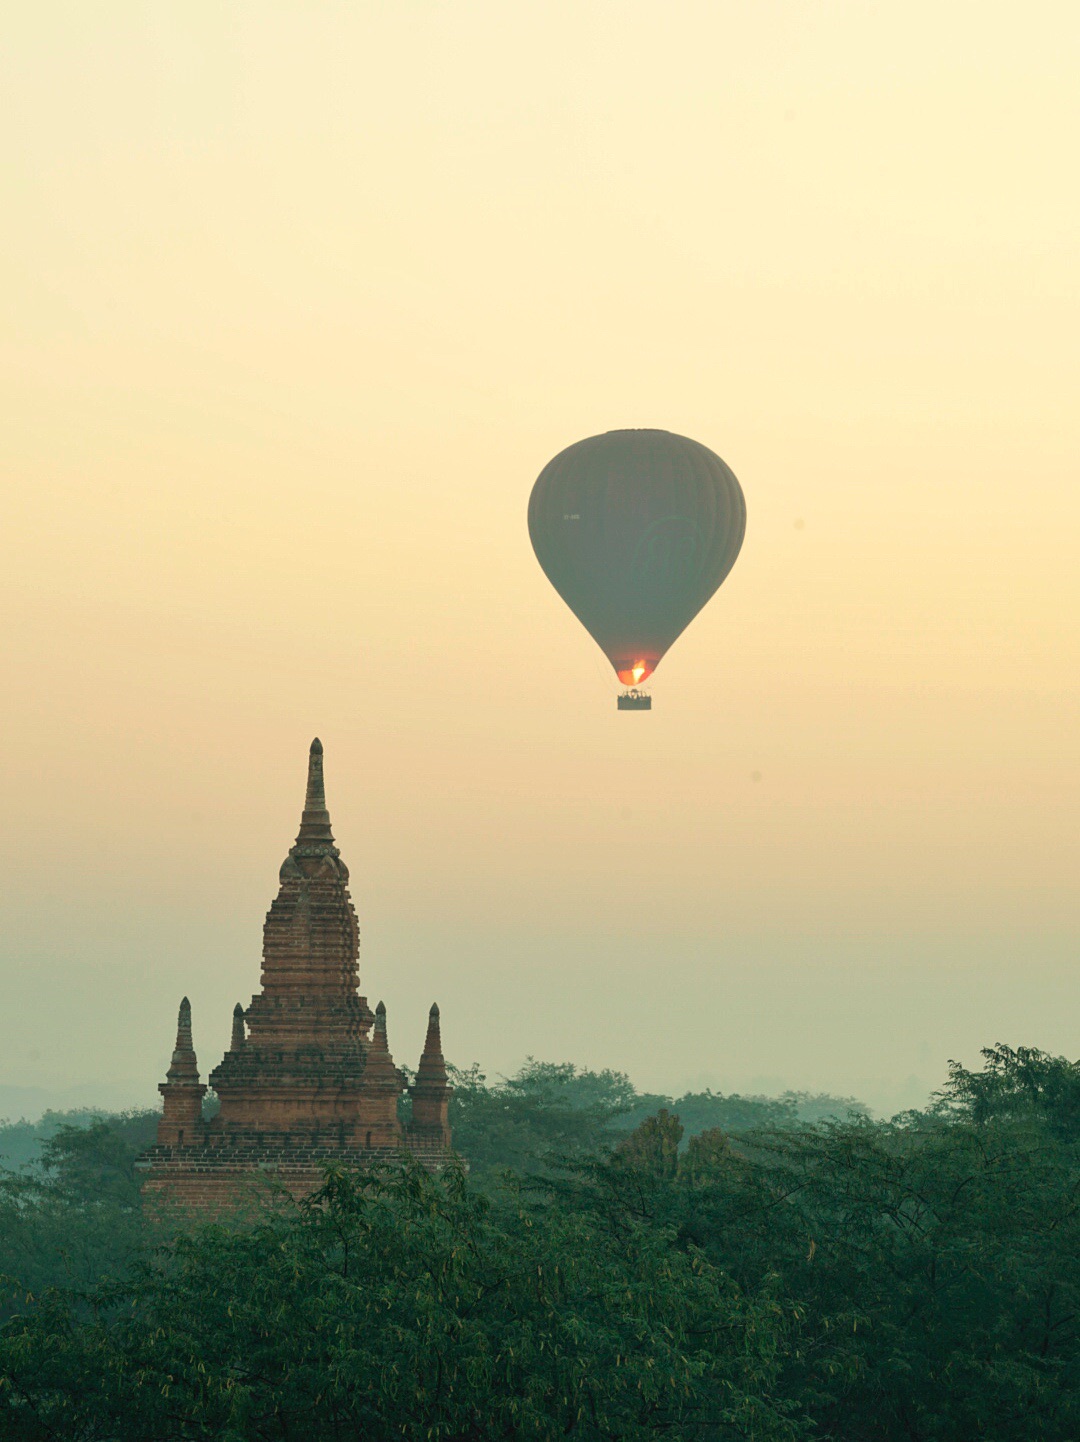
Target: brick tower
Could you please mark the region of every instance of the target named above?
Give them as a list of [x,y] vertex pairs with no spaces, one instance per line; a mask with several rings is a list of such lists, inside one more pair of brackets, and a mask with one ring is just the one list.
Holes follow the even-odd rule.
[[176,1048],[161,1092],[164,1106],[156,1144],[140,1160],[145,1190],[193,1206],[218,1206],[238,1196],[255,1173],[273,1172],[297,1196],[320,1185],[323,1165],[331,1160],[359,1167],[409,1151],[433,1170],[445,1162],[450,1145],[447,1072],[441,1049],[438,1008],[433,1006],[413,1094],[413,1120],[406,1130],[398,1120],[398,1101],[407,1086],[389,1051],[384,1004],[372,1012],[358,990],[358,925],[348,888],[349,873],[334,842],[325,800],[322,745],[317,738],[310,747],[306,797],[298,837],[280,869],[280,888],[264,923],[262,989],[246,1009],[234,1007],[230,1048],[208,1078],[220,1100],[220,1112],[207,1123],[201,1117],[203,1095],[191,1033],[191,1010],[187,998],[181,1002]]

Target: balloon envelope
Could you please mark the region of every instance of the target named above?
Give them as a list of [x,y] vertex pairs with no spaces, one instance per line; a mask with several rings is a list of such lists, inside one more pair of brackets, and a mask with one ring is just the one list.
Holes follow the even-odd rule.
[[745,500],[736,476],[718,456],[697,442],[664,430],[616,430],[580,441],[560,453],[543,469],[532,490],[528,516],[530,537],[540,565],[559,594],[598,643],[625,685],[635,685],[650,676],[667,650],[722,583],[736,560],[745,532]]

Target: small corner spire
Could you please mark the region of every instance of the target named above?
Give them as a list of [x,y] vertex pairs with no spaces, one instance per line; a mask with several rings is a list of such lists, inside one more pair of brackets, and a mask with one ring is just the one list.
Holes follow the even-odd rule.
[[442,1051],[440,1021],[440,1012],[437,1004],[433,1004],[430,1009],[426,1038],[417,1073],[417,1084],[422,1086],[426,1084],[445,1085],[447,1078],[447,1071]]
[[242,1049],[246,1042],[245,1016],[243,1006],[238,1002],[235,1006],[233,1012],[231,1041],[229,1050],[236,1052]]
[[179,1005],[176,1042],[167,1076],[169,1082],[198,1085],[199,1079],[196,1054],[193,1046],[192,1032],[191,1008],[189,999],[185,996]]
[[158,1142],[163,1145],[175,1146],[192,1145],[201,1137],[201,1113],[202,1099],[207,1089],[200,1081],[196,1057],[192,1042],[190,1001],[184,996],[179,1007],[176,1045],[165,1081],[157,1086],[163,1102],[162,1114],[158,1124]]
[[376,1007],[374,1027],[365,1065],[365,1086],[380,1090],[388,1090],[398,1093],[402,1090],[401,1078],[390,1054],[388,1046],[385,1003],[380,1001]]
[[430,1008],[426,1040],[413,1085],[410,1089],[413,1103],[410,1131],[415,1138],[434,1142],[443,1149],[451,1147],[451,1133],[448,1116],[448,1105],[452,1091],[441,1045],[439,1007],[435,1003]]
[[380,1000],[376,1007],[372,1046],[379,1050],[388,1051],[386,1007],[384,1002]]

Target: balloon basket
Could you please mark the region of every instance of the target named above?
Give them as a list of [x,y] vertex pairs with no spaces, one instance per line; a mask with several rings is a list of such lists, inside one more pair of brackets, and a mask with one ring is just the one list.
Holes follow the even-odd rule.
[[621,711],[646,711],[651,710],[651,696],[647,694],[632,689],[618,696],[617,701],[617,709]]

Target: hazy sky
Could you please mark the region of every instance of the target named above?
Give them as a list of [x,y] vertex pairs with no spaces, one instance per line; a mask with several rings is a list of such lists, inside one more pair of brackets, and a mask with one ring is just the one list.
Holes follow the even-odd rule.
[[[857,1093],[883,1109],[922,1100],[956,1058],[1000,1039],[1080,1055],[1080,568],[1080,194],[1075,179],[1080,21],[1076,4],[925,0],[352,0],[348,3],[45,3],[8,6],[0,52],[3,163],[2,418],[3,776],[0,1085],[71,1089],[115,1103],[154,1100],[186,992],[204,1073],[221,1058],[233,1003],[257,989],[262,920],[299,821],[308,741],[323,738],[329,803],[361,920],[363,991],[386,1001],[394,1056],[414,1066],[433,998],[450,1059],[506,1071],[529,1054],[624,1069],[653,1089],[803,1086]],[[524,521],[529,487],[546,460],[575,439],[619,426],[662,426],[700,439],[733,466],[748,499],[747,542],[730,579],[661,665],[648,716],[616,713],[614,676],[534,562]]]

